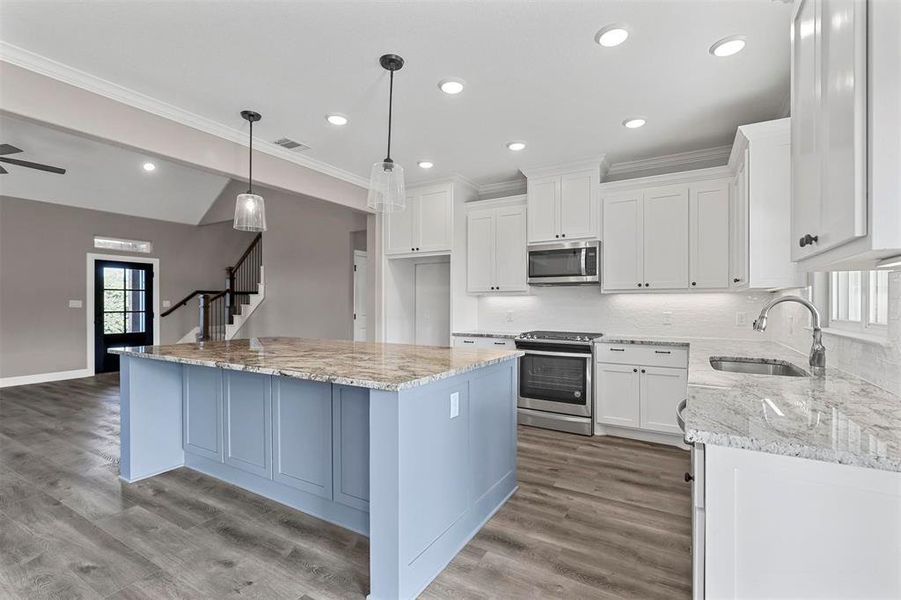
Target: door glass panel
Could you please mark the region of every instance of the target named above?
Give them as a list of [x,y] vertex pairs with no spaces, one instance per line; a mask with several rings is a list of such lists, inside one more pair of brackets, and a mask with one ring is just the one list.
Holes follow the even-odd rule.
[[121,290],[114,290],[106,289],[104,292],[104,304],[103,311],[108,312],[121,311],[125,310],[125,292]]
[[128,289],[141,290],[145,289],[145,271],[134,269],[125,269],[125,279],[126,285],[124,286]]
[[104,313],[104,334],[118,334],[125,333],[124,318],[123,313],[117,312],[110,313]]
[[577,276],[581,275],[581,249],[573,249],[569,250],[529,251],[529,277],[546,277]]
[[140,333],[144,332],[146,327],[145,322],[145,314],[142,312],[130,312],[125,314],[126,333]]
[[105,267],[103,270],[103,281],[105,289],[124,289],[125,276],[124,273],[125,269],[109,267]]
[[125,304],[124,311],[145,311],[145,292],[141,290],[129,290],[125,292]]
[[591,357],[573,357],[534,355],[527,354],[520,359],[520,397],[560,402],[570,404],[585,404],[587,396],[586,363]]

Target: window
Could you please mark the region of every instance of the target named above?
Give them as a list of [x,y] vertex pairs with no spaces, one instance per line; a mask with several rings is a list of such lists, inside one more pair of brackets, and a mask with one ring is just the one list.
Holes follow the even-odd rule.
[[121,239],[108,237],[94,236],[94,248],[141,253],[148,253],[152,252],[152,243],[148,241]]
[[888,324],[888,271],[848,271],[846,272],[831,272],[829,279],[829,326],[834,328],[867,333],[884,334]]
[[104,334],[140,333],[145,331],[147,306],[146,302],[145,283],[146,279],[144,270],[123,268],[103,267],[103,296]]

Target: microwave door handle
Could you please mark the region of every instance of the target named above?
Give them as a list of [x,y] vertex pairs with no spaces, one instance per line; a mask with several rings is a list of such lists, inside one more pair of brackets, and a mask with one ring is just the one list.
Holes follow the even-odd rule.
[[586,261],[587,249],[583,248],[580,252],[580,258],[581,274],[583,277],[587,276],[586,265]]

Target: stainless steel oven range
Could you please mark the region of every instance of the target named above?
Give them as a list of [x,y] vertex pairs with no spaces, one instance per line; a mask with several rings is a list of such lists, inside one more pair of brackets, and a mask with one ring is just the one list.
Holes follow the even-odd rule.
[[530,331],[522,334],[515,339],[516,347],[526,353],[520,358],[519,371],[518,422],[523,424],[584,435],[593,435],[593,400],[592,396],[593,354],[593,342],[603,334],[596,333],[540,331]]

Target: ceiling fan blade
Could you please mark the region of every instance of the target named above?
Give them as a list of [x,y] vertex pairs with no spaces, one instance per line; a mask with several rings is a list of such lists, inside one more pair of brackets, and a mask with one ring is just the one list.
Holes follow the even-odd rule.
[[66,170],[62,168],[26,161],[15,159],[0,157],[0,162],[11,164],[58,174],[65,174]]
[[0,175],[9,173],[8,172],[8,171],[2,167],[0,167]]
[[13,154],[17,153],[22,152],[22,150],[9,144],[0,144],[0,155]]

